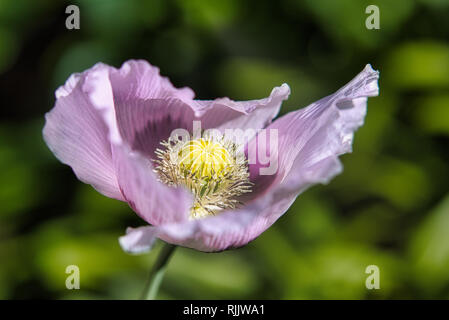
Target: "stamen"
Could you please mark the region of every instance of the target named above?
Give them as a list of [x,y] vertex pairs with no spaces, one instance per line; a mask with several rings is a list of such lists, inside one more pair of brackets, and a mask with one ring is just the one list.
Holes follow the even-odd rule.
[[248,163],[242,151],[238,152],[236,144],[223,138],[205,137],[186,142],[171,138],[160,143],[165,148],[156,150],[155,169],[161,181],[169,186],[184,186],[194,194],[194,203],[190,211],[190,219],[207,217],[226,209],[235,209],[240,203],[237,197],[251,191],[252,184],[249,180]]

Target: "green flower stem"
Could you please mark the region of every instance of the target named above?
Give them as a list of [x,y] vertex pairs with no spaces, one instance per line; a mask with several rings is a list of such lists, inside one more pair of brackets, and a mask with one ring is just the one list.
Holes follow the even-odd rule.
[[150,272],[149,278],[142,293],[141,298],[143,300],[154,300],[156,297],[161,283],[165,274],[165,270],[172,255],[176,247],[176,246],[171,244],[165,243],[160,252],[156,262]]

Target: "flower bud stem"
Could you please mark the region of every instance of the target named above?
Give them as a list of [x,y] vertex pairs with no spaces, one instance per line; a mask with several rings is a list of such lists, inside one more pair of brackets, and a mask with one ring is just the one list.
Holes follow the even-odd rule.
[[176,246],[168,243],[164,243],[164,245],[160,251],[157,259],[150,272],[149,278],[141,295],[141,300],[154,300],[158,293],[159,288],[165,274],[165,270],[172,255],[176,247]]

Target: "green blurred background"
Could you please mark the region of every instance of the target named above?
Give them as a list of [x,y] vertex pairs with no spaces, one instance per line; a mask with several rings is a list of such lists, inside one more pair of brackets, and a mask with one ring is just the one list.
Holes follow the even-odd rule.
[[[170,299],[348,299],[449,298],[449,18],[449,0],[369,0],[244,1],[234,0],[180,0],[176,1],[112,0],[44,1],[0,0],[0,299],[48,298],[53,299],[136,299],[160,248],[160,243],[150,254],[135,256],[122,253],[117,240],[127,227],[145,224],[125,204],[102,196],[76,179],[70,168],[59,163],[41,140],[44,115],[54,104],[54,91],[71,73],[81,71],[100,61],[119,67],[128,58],[143,58],[160,67],[162,74],[169,77],[176,86],[190,86],[202,100],[223,96],[244,100],[268,96],[272,87],[288,82],[293,93],[283,107],[283,113],[300,108],[334,91],[351,79],[369,62],[381,72],[379,97],[370,99],[366,123],[356,134],[353,154],[342,156],[345,171],[327,186],[316,186],[304,193],[277,223],[245,248],[209,255],[180,247],[170,264],[159,297]],[[80,266],[82,290],[67,290],[65,268],[72,264]],[[70,4],[78,5],[81,12],[81,30],[67,30],[65,8]],[[375,3],[380,9],[380,30],[366,30],[365,7]],[[372,263],[380,267],[380,290],[367,290],[365,268]]]

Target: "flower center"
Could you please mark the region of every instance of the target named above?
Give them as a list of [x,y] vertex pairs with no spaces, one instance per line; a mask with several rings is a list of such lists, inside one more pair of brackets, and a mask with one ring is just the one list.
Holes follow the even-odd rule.
[[214,176],[223,176],[228,168],[234,164],[231,156],[227,149],[220,143],[201,138],[196,140],[192,140],[185,144],[180,150],[178,155],[181,157],[179,164],[192,173],[198,178],[211,178]]
[[194,203],[190,211],[190,219],[207,217],[225,209],[234,209],[239,203],[238,196],[251,191],[252,184],[249,180],[248,164],[244,152],[237,152],[237,145],[220,137],[205,137],[197,139],[192,139],[186,142],[178,139],[169,139],[160,143],[165,148],[156,150],[155,170],[162,182],[170,186],[184,186],[194,194]]

